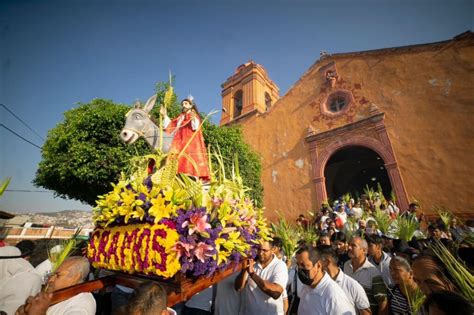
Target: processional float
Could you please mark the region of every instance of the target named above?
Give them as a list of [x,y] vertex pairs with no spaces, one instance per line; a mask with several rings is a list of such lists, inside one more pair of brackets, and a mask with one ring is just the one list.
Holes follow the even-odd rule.
[[138,103],[127,113],[125,126],[120,135],[124,142],[131,145],[142,136],[154,150],[151,154],[133,158],[128,169],[117,183],[112,184],[114,190],[98,198],[97,205],[93,210],[94,230],[90,237],[88,249],[88,257],[94,267],[106,269],[109,276],[56,292],[53,299],[56,303],[80,292],[91,291],[117,284],[133,287],[146,280],[157,281],[167,289],[169,306],[185,300],[244,267],[248,258],[254,258],[259,241],[269,238],[269,230],[263,215],[263,210],[256,208],[246,193],[248,189],[244,185],[239,173],[237,160],[230,174],[225,174],[223,158],[217,153],[211,153],[217,165],[213,170],[210,156],[205,147],[201,129],[204,121],[210,116],[201,119],[192,98],[183,99],[183,112],[171,121],[166,114],[173,91],[171,86],[166,93],[160,109],[159,124],[155,125],[150,113],[156,102],[156,95],[152,96],[143,107]]

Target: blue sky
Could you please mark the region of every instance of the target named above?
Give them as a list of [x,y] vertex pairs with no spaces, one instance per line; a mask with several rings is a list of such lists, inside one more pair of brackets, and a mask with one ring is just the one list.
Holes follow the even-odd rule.
[[[336,53],[409,45],[447,40],[460,33],[473,28],[474,12],[474,1],[447,0],[327,1],[205,1],[42,1],[0,0],[0,103],[5,104],[42,136],[62,120],[64,112],[77,106],[77,102],[87,102],[94,98],[106,98],[118,102],[131,104],[135,99],[145,100],[152,95],[155,82],[166,80],[170,69],[176,76],[175,88],[179,96],[193,95],[201,111],[208,111],[221,108],[220,86],[233,72],[237,66],[251,59],[264,66],[283,95],[318,58],[321,50]],[[41,151],[0,127],[0,179],[12,175],[11,190],[45,190],[34,187],[31,183],[41,156]],[[88,205],[53,197],[51,192],[7,192],[0,201],[0,209],[10,211],[55,211],[67,209],[91,209]],[[17,122],[10,114],[0,107],[0,122],[41,147],[43,140]]]

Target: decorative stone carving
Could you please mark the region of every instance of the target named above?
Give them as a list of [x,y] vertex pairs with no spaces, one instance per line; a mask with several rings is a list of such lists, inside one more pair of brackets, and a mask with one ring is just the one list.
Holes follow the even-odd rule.
[[332,62],[328,64],[319,69],[322,76],[323,82],[327,82],[325,83],[330,86],[328,87],[334,88],[339,78],[339,76],[336,67],[335,62]]

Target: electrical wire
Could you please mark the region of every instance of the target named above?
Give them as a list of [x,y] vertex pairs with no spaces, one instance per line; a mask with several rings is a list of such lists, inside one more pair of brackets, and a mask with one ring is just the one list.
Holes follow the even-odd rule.
[[43,190],[44,191],[40,190],[19,190],[9,189],[4,190],[7,192],[18,192],[35,193],[52,193],[54,192]]
[[40,139],[44,141],[45,139],[36,131],[31,127],[24,121],[19,117],[11,110],[4,104],[0,103],[0,107],[1,106],[13,116],[18,120],[31,131],[37,135]]
[[15,135],[20,138],[24,141],[40,149],[41,149],[41,147],[34,143],[28,140],[22,136],[20,135],[16,132],[6,126],[2,123],[0,123],[0,127],[2,127],[9,131]]

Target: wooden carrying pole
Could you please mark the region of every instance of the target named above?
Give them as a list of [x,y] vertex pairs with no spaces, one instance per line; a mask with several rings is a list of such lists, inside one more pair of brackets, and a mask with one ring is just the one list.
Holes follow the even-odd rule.
[[118,284],[128,287],[134,288],[144,281],[153,281],[158,283],[164,287],[168,295],[168,306],[170,307],[180,302],[186,301],[197,293],[202,291],[210,286],[219,282],[228,277],[235,272],[237,272],[249,265],[247,260],[237,265],[230,266],[226,269],[218,272],[210,277],[188,278],[181,274],[176,275],[174,278],[166,280],[155,276],[137,275],[132,275],[123,273],[113,272],[109,275],[105,277],[83,283],[56,291],[53,294],[51,305],[64,301],[80,293],[97,291]]

